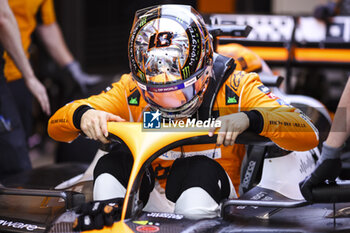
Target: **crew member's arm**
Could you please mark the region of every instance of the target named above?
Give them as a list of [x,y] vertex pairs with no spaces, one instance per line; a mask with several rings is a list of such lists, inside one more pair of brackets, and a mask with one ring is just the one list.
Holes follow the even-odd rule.
[[54,22],[50,24],[42,24],[37,27],[37,31],[47,50],[53,59],[57,62],[59,66],[63,68],[65,66],[73,62],[74,61],[74,57],[73,56],[69,50],[63,38],[63,36],[61,30],[56,22]]
[[65,42],[60,28],[58,24],[55,22],[48,25],[44,24],[38,26],[37,30],[41,39],[43,42],[47,50],[52,57],[58,64],[62,68],[68,71],[74,79],[80,86],[83,92],[87,92],[86,85],[92,85],[97,83],[101,81],[101,77],[94,75],[90,75],[84,72],[81,68],[80,64],[76,61],[71,53],[68,48]]
[[55,13],[54,11],[53,0],[45,0],[42,4],[40,11],[37,18],[39,20],[37,28],[38,35],[43,42],[48,52],[58,65],[62,68],[68,71],[72,77],[80,86],[83,92],[87,91],[86,85],[92,85],[97,83],[101,81],[101,77],[94,75],[90,75],[84,72],[81,68],[79,62],[75,60],[72,54],[68,48],[63,37],[62,31],[56,21]]
[[338,148],[342,146],[347,139],[349,138],[350,134],[350,82],[350,78],[349,76],[347,83],[340,100],[335,114],[330,132],[325,143],[329,146],[334,148]]
[[120,121],[129,120],[129,114],[125,97],[125,82],[130,79],[129,75],[123,75],[120,81],[113,84],[113,87],[109,90],[98,95],[92,96],[86,99],[83,99],[72,102],[59,109],[50,119],[48,125],[48,134],[54,139],[58,141],[69,142],[73,140],[82,132],[90,138],[92,139],[99,140],[104,143],[108,142],[107,138],[108,134],[107,129],[107,121]]
[[302,193],[305,199],[312,202],[312,195],[311,188],[326,181],[333,181],[339,176],[341,169],[341,162],[340,158],[342,149],[345,142],[350,136],[350,101],[349,103],[350,95],[350,80],[349,78],[339,102],[327,140],[323,143],[322,152],[315,169],[310,176],[306,177],[299,185]]
[[8,4],[7,0],[0,0],[0,41],[4,48],[9,54],[22,74],[26,84],[29,89],[39,102],[44,112],[49,115],[50,113],[50,106],[47,93],[45,88],[36,77],[30,65],[28,60],[25,55],[21,42],[21,38],[16,20]]

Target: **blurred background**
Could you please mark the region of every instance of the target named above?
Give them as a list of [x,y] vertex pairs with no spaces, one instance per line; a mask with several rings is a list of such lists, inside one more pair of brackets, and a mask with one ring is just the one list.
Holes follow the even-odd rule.
[[[299,16],[308,17],[313,17],[316,6],[325,5],[330,1],[324,0],[221,0],[214,1],[210,0],[180,0],[176,1],[166,0],[161,1],[139,0],[120,1],[110,0],[55,0],[55,7],[57,20],[62,30],[66,42],[70,50],[87,73],[103,75],[103,82],[90,87],[87,93],[82,93],[77,90],[73,81],[66,77],[46,53],[41,42],[34,37],[33,44],[30,49],[32,63],[36,73],[48,89],[53,112],[66,103],[75,99],[99,93],[112,82],[117,81],[122,73],[129,72],[127,52],[127,43],[135,11],[148,6],[167,3],[190,4],[208,19],[214,14],[250,14],[255,20],[240,20],[244,23],[257,22],[253,27],[260,25],[259,15],[292,16],[284,22],[281,16],[283,26],[288,20],[295,21]],[[349,61],[336,62],[328,61],[309,63],[298,62],[288,57],[284,59],[271,59],[263,57],[276,74],[288,77],[291,87],[287,92],[309,95],[321,101],[331,111],[335,110],[349,73]],[[69,145],[55,142],[47,136],[46,129],[48,117],[42,113],[37,103],[35,103],[34,110],[33,134],[29,139],[31,161],[35,167],[56,162],[91,162],[99,144],[80,138]],[[244,45],[252,48],[263,47],[277,47],[290,51],[292,46],[291,41],[287,38],[273,40],[269,34],[270,44],[266,44],[262,38],[249,41],[242,41]],[[312,42],[312,47],[319,49],[327,47],[322,41]],[[275,34],[284,34],[278,31],[284,28],[275,26]],[[340,46],[348,46],[347,42],[343,42]]]
[[87,71],[96,73],[111,74],[128,71],[127,48],[127,43],[135,11],[142,8],[153,5],[171,3],[192,5],[196,9],[203,14],[223,13],[228,14],[276,14],[299,15],[312,15],[316,6],[327,3],[327,0],[295,0],[291,1],[285,0],[220,0],[216,1],[206,0],[160,0],[156,1],[146,0],[131,0],[126,2],[122,1],[106,0],[77,0],[73,1],[67,0],[55,0],[55,7],[58,21],[63,31],[67,44],[76,57]]

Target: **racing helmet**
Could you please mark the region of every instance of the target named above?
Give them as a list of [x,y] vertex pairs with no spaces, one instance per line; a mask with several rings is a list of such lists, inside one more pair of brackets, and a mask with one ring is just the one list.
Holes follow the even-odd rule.
[[212,42],[202,17],[190,6],[184,5],[160,5],[139,10],[136,12],[129,40],[128,47],[129,63],[133,79],[136,81],[138,89],[145,100],[153,110],[159,110],[163,117],[172,119],[191,116],[199,107],[202,103],[203,95],[208,86],[209,80],[212,75],[213,57],[213,51]]

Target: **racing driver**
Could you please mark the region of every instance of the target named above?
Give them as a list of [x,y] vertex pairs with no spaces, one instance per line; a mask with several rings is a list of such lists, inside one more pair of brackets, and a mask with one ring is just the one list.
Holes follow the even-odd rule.
[[[165,188],[165,195],[168,202],[173,204],[173,211],[191,218],[214,217],[218,216],[220,203],[223,199],[236,196],[235,188],[238,189],[240,167],[246,146],[235,144],[236,136],[247,130],[269,138],[280,147],[286,150],[306,151],[318,146],[318,132],[308,118],[299,110],[287,104],[281,99],[273,95],[267,87],[262,84],[257,74],[234,70],[234,59],[214,53],[211,38],[201,16],[191,6],[177,5],[161,5],[140,10],[136,13],[129,40],[128,51],[131,73],[123,75],[120,80],[100,94],[72,102],[59,109],[49,120],[48,133],[55,140],[67,142],[74,140],[81,133],[92,139],[108,143],[107,121],[143,121],[143,111],[159,111],[164,119],[173,120],[182,118],[204,120],[211,118],[219,119],[221,123],[216,144],[196,145],[183,146],[168,152],[156,159],[146,173],[141,183],[139,198],[146,204],[145,209],[153,210],[150,193]],[[117,146],[98,161],[94,171],[94,185],[93,196],[95,201],[109,200],[124,197],[133,159],[129,150]],[[215,128],[210,128],[209,136],[213,135]]]

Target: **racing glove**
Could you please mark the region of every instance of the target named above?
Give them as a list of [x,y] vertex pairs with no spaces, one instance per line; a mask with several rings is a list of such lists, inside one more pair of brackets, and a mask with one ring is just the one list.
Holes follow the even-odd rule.
[[79,85],[83,93],[86,94],[87,92],[87,86],[93,85],[98,83],[102,81],[102,79],[100,76],[96,75],[91,75],[86,73],[82,70],[80,65],[79,62],[75,61],[71,62],[73,63],[70,63],[64,67],[64,70],[68,72],[72,77]]
[[95,229],[101,229],[105,226],[111,226],[115,221],[119,220],[121,216],[121,212],[124,198],[114,198],[116,199],[111,199],[103,201],[93,201],[85,203],[78,207],[76,211],[77,214],[81,214],[75,219],[73,226],[73,231],[83,231]]
[[320,184],[325,183],[325,181],[332,182],[339,176],[341,169],[341,162],[340,158],[342,147],[337,148],[329,147],[324,141],[321,156],[317,163],[314,171],[302,181],[299,184],[300,190],[305,199],[310,202],[313,202],[312,188]]

